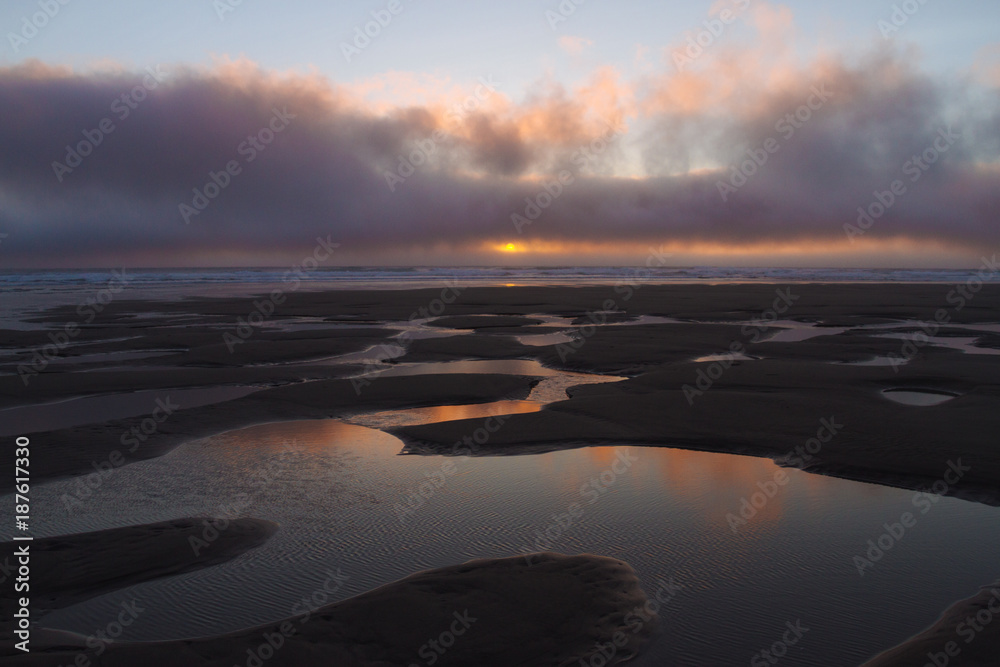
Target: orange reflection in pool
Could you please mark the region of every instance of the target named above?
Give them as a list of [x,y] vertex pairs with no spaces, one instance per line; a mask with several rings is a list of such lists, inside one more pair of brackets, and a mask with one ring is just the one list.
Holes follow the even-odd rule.
[[[803,506],[826,512],[841,480],[779,467],[771,459],[663,447],[633,445],[629,446],[595,446],[528,456],[502,457],[505,461],[483,459],[467,464],[472,468],[492,469],[490,480],[545,479],[545,485],[579,502],[581,486],[613,467],[625,449],[634,461],[606,491],[610,495],[641,492],[684,500],[701,510],[700,520],[723,534],[733,535],[729,515],[739,517],[744,499],[754,502],[754,515],[744,524],[738,525],[738,532],[769,533]],[[216,452],[237,467],[246,456],[248,447],[276,454],[295,451],[351,459],[394,459],[402,452],[402,441],[378,429],[407,425],[539,411],[540,404],[529,401],[499,401],[493,403],[416,408],[361,415],[346,420],[328,419],[258,425],[216,437]],[[876,498],[887,491],[879,486],[862,485],[854,492]],[[417,457],[434,470],[440,465],[439,456]],[[394,473],[405,479],[412,473],[402,468]],[[772,490],[765,502],[760,502],[768,488]],[[775,487],[776,479],[788,480]]]
[[467,419],[484,418],[492,416],[538,412],[542,406],[538,402],[522,400],[507,400],[478,404],[449,405],[378,412],[356,416],[347,419],[350,423],[380,429]]
[[[569,459],[548,454],[538,457],[551,482],[569,491],[579,488],[582,480],[597,471],[610,469],[624,448],[635,461],[625,476],[630,478],[629,484],[655,491],[663,490],[672,496],[683,498],[709,510],[702,519],[719,530],[730,531],[729,514],[739,517],[743,499],[755,503],[753,518],[745,524],[738,526],[738,530],[767,531],[771,525],[781,522],[787,512],[799,505],[822,503],[839,481],[833,478],[779,467],[771,459],[700,451],[636,445],[627,447],[583,447],[578,458]],[[772,492],[764,504],[762,493],[768,490]],[[872,486],[870,492],[877,496],[881,490]],[[786,482],[777,484],[776,477]],[[616,492],[613,484],[609,492]]]

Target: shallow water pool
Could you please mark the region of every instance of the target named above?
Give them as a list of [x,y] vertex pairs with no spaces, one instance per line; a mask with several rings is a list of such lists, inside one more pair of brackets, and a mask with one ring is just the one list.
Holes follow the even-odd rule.
[[[634,565],[649,595],[670,578],[682,587],[662,612],[664,632],[635,665],[748,665],[755,653],[780,640],[788,621],[810,628],[783,664],[851,667],[928,626],[953,601],[971,595],[998,576],[995,554],[1000,550],[997,508],[779,468],[771,460],[664,448],[592,447],[531,456],[452,458],[400,455],[402,442],[381,431],[332,419],[260,425],[188,443],[165,456],[119,469],[80,507],[67,511],[59,498],[74,488],[75,480],[44,484],[32,490],[44,536],[194,516],[251,516],[277,521],[283,527],[269,543],[228,563],[197,572],[134,586],[49,615],[43,624],[89,635],[113,618],[121,601],[136,599],[145,610],[126,637],[149,640],[223,633],[286,617],[333,574],[350,577],[329,601],[347,598],[423,569],[531,551],[587,552],[620,558]],[[861,575],[857,560],[907,511],[917,516],[917,523]],[[417,421],[468,417],[468,405],[415,416]]]

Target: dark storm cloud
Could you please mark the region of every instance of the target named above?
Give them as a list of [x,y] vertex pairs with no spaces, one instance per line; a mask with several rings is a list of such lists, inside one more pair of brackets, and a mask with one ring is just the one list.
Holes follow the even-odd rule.
[[[413,107],[377,112],[323,78],[265,73],[243,63],[206,71],[178,68],[109,74],[75,74],[34,63],[0,70],[0,226],[21,263],[88,263],[91,256],[170,265],[193,253],[248,256],[297,248],[322,235],[353,248],[466,247],[517,235],[510,215],[521,213],[560,169],[572,171],[573,181],[519,238],[585,242],[703,241],[719,244],[846,241],[844,228],[898,179],[906,188],[863,238],[903,237],[973,247],[1000,242],[996,217],[1000,200],[1000,114],[995,92],[966,82],[935,82],[907,64],[902,56],[881,52],[850,67],[839,61],[819,61],[775,83],[708,62],[697,72],[663,74],[630,86],[598,85],[585,96],[560,91],[501,109],[485,107],[450,121],[438,107]],[[630,117],[629,131],[605,145],[608,119],[591,113],[596,89],[617,118]],[[754,170],[749,162],[771,141],[779,148]],[[66,149],[82,144],[97,144],[78,162]],[[212,200],[199,200],[193,190],[214,192],[212,177],[223,186]],[[936,152],[935,163],[916,167],[912,159]],[[753,172],[745,183],[723,164]]]

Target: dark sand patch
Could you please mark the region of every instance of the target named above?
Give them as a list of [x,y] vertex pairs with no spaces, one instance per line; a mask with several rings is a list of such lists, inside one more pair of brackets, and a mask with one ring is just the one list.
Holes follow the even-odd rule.
[[[1000,600],[1000,581],[993,585],[985,587],[980,593],[968,599],[960,601],[949,607],[935,624],[899,646],[887,651],[864,663],[861,667],[918,667],[928,664],[947,665],[951,667],[996,667],[1000,662]],[[991,619],[991,623],[982,623],[982,619]],[[937,663],[932,661],[931,656],[936,656]]]
[[752,337],[748,339],[747,350],[753,355],[767,358],[812,360],[812,361],[849,363],[892,354],[899,355],[902,341],[876,337],[874,332],[868,333],[855,330],[843,333],[813,337],[806,340],[793,342],[771,342],[763,338],[754,344]]
[[[567,556],[549,553],[534,555],[530,561],[523,557],[471,561],[462,565],[419,573],[356,597],[317,610],[309,616],[218,637],[180,641],[112,644],[100,658],[85,648],[86,656],[102,667],[229,667],[240,664],[270,636],[283,636],[282,645],[265,664],[274,667],[304,667],[308,665],[334,665],[338,667],[393,667],[426,663],[427,655],[439,655],[435,663],[441,667],[544,667],[577,664],[580,659],[589,660],[599,643],[613,642],[618,632],[623,642],[612,665],[639,652],[657,628],[655,616],[645,623],[629,622],[648,601],[632,568],[621,561],[589,555]],[[5,660],[10,665],[52,666],[70,664],[79,650],[65,647]],[[428,642],[454,630],[454,644],[441,655],[428,648]]]
[[299,366],[267,366],[198,368],[114,369],[84,373],[64,372],[44,372],[30,378],[28,386],[17,376],[0,376],[0,407],[31,404],[83,396],[156,390],[164,390],[165,397],[171,389],[235,385],[268,385],[277,386],[309,380],[338,378],[360,373],[364,367],[356,365],[303,365]]
[[1000,334],[981,334],[979,340],[974,344],[978,347],[996,349],[1000,349]]
[[[1000,488],[1000,452],[992,443],[1000,378],[996,357],[966,355],[929,346],[919,349],[909,364],[897,368],[833,365],[901,352],[904,342],[856,331],[788,343],[748,342],[759,329],[744,325],[779,301],[778,290],[795,298],[784,318],[855,326],[868,322],[932,320],[951,289],[946,285],[747,285],[646,285],[623,292],[612,287],[468,288],[447,308],[450,316],[528,316],[539,313],[581,314],[605,309],[609,298],[629,316],[663,315],[697,322],[597,328],[578,345],[525,346],[510,337],[484,333],[410,341],[405,361],[530,358],[555,368],[635,375],[629,382],[571,389],[572,398],[533,415],[514,416],[485,446],[493,452],[583,444],[630,442],[779,456],[808,440],[821,417],[835,416],[845,423],[845,432],[809,463],[812,470],[914,487],[939,478],[950,458],[963,456],[975,466],[963,485]],[[183,411],[162,425],[139,450],[142,458],[157,455],[180,441],[264,421],[334,416],[370,410],[515,399],[530,380],[469,379],[466,386],[441,386],[443,375],[432,378],[380,378],[371,389],[355,395],[346,379],[281,387],[220,405]],[[222,368],[235,363],[276,363],[340,343],[352,347],[366,343],[377,329],[295,332],[259,331],[238,355],[230,355],[214,331],[201,330],[195,348],[169,358],[169,363],[213,364],[219,373],[264,373],[255,369]],[[274,316],[398,321],[438,296],[439,290],[293,292]],[[42,478],[81,472],[119,446],[116,439],[137,423],[126,421],[51,434],[51,460],[40,464]],[[253,297],[238,299],[189,299],[178,302],[112,302],[93,324],[106,336],[130,331],[122,316],[131,312],[192,313],[205,320],[252,312]],[[704,389],[699,372],[711,371],[711,364],[691,364],[690,359],[729,350],[734,342],[746,343],[749,353],[766,359],[734,363],[689,405],[683,387]],[[963,395],[943,405],[925,409],[896,405],[878,394],[885,388],[935,388]],[[1000,321],[1000,289],[986,285],[963,310],[948,312],[956,323]],[[37,401],[87,382],[86,373],[81,380],[39,380],[39,388],[19,393],[17,378],[0,378],[0,396],[30,396]],[[405,433],[415,441],[441,446],[470,424],[441,424]],[[171,371],[151,370],[136,385],[166,386],[180,380]],[[132,330],[148,338],[175,335],[151,325]],[[73,321],[73,309],[55,309],[41,319]],[[288,367],[272,376],[278,382],[299,371]],[[130,378],[119,377],[104,388],[121,389]],[[496,384],[476,396],[464,394],[489,382]]]
[[577,342],[535,348],[535,356],[547,366],[580,372],[592,372],[619,375],[635,375],[667,363],[684,362],[709,354],[729,352],[733,343],[748,338],[741,325],[727,324],[686,324],[646,324],[626,326],[583,328]]
[[585,315],[575,318],[572,322],[573,325],[584,325],[593,324],[595,318],[602,323],[617,324],[633,321],[637,318],[625,312],[613,312],[603,313],[597,314]]
[[[93,472],[93,463],[124,460],[124,464],[159,456],[186,441],[264,422],[340,417],[371,411],[525,399],[540,379],[526,376],[477,374],[442,374],[423,377],[412,376],[372,378],[367,384],[348,379],[318,380],[263,390],[241,399],[189,409],[179,408],[154,426],[151,417],[138,417],[67,429],[25,435],[31,438],[33,482]],[[13,488],[13,476],[0,480],[0,489],[7,490]],[[148,434],[142,430],[146,427],[156,427]]]
[[[964,497],[1000,504],[1000,448],[996,448],[997,406],[1000,399],[1000,358],[934,353],[897,368],[853,366],[795,360],[768,359],[734,363],[709,384],[698,380],[711,364],[673,364],[622,382],[582,386],[570,390],[572,399],[551,404],[538,413],[511,416],[478,452],[482,454],[505,454],[591,444],[644,444],[755,455],[779,459],[817,435],[821,419],[834,419],[844,427],[803,466],[807,470],[907,488],[921,488],[941,478],[953,460],[971,468],[949,492]],[[475,420],[397,428],[393,431],[417,451],[447,452],[457,439],[481,425]],[[931,389],[962,394],[942,405],[927,408],[901,405],[885,399],[879,392],[892,388]]]
[[515,316],[491,315],[473,315],[469,316],[452,316],[437,318],[426,323],[431,326],[455,329],[485,329],[501,327],[520,327],[537,324],[541,324],[544,320]]
[[[217,531],[217,538],[196,553],[189,540],[202,537],[206,528],[203,522],[212,520],[218,528],[223,526],[220,519],[185,518],[163,522],[33,540],[29,542],[6,542],[2,544],[2,553],[9,558],[16,548],[28,545],[31,556],[30,596],[32,613],[36,619],[52,610],[63,608],[90,598],[146,581],[193,571],[226,562],[266,542],[279,528],[274,522],[248,518],[228,520],[224,529]],[[13,652],[8,642],[13,630],[12,615],[6,613],[0,621],[0,630],[5,638],[0,652]]]
[[[656,315],[696,321],[743,322],[759,316],[775,302],[777,288],[785,292],[788,286],[753,283],[726,285],[691,284],[665,285],[558,287],[473,287],[462,290],[448,307],[448,316],[494,314],[529,316],[542,313],[576,317],[604,309],[605,300],[613,300],[617,308],[631,316]],[[790,284],[791,294],[795,299],[790,311],[782,316],[804,321],[846,326],[907,320],[933,321],[937,309],[950,307],[946,300],[951,284]],[[406,321],[412,313],[440,296],[440,288],[408,290],[347,290],[287,293],[285,302],[277,307],[273,319],[300,317],[334,317],[344,321]],[[226,299],[192,298],[176,301],[113,301],[94,321],[95,326],[110,322],[118,323],[122,313],[196,314],[214,320],[227,316],[235,327],[236,317],[245,317],[256,308],[252,302],[260,297],[239,297]],[[995,322],[1000,320],[1000,288],[987,284],[963,310],[949,312],[953,322],[966,323]],[[37,320],[57,325],[79,320],[74,307],[52,308]]]
[[409,343],[406,354],[395,360],[400,363],[446,361],[465,359],[521,359],[534,358],[538,349],[524,345],[512,337],[492,335],[465,335],[440,338],[417,339]]
[[169,357],[160,357],[155,360],[156,365],[241,366],[252,364],[269,364],[323,358],[362,351],[387,340],[398,332],[388,329],[346,329],[314,330],[291,332],[269,331],[258,332],[244,340],[235,336],[233,331],[228,331],[233,337],[224,342],[222,331],[210,342]]
[[527,336],[531,336],[545,334],[558,333],[572,329],[572,327],[565,326],[539,325],[538,326],[520,327],[501,327],[491,328],[482,332],[494,335]]
[[[197,326],[174,328],[160,327],[147,322],[121,325],[116,327],[82,327],[70,338],[58,327],[53,334],[70,342],[54,351],[61,365],[74,364],[77,368],[63,370],[83,370],[102,367],[101,363],[88,363],[85,355],[119,352],[138,352],[153,350],[161,354],[152,359],[121,362],[124,366],[236,366],[306,360],[362,351],[397,334],[396,330],[376,327],[362,328],[351,327],[289,331],[249,328],[249,335],[241,337],[235,324],[220,329]],[[16,373],[20,364],[32,365],[37,350],[54,349],[49,331],[10,332],[9,339],[19,350],[2,367],[2,371]],[[56,370],[53,365],[44,370]]]

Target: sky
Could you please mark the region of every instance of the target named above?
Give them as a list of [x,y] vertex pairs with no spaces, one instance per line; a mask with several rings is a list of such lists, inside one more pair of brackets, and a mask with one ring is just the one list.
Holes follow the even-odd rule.
[[674,265],[904,267],[974,267],[1000,247],[1000,4],[992,0],[847,0],[837,3],[724,0],[669,2],[587,0],[274,2],[251,0],[118,1],[8,0],[0,8],[0,268],[282,266],[310,257],[319,243],[340,243],[330,265],[635,265],[667,257]]

